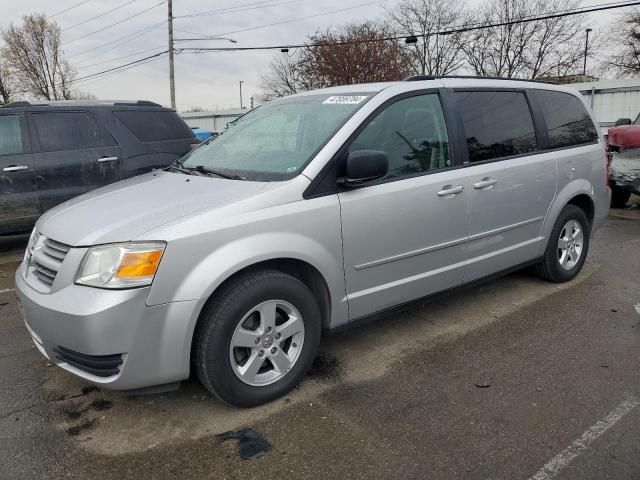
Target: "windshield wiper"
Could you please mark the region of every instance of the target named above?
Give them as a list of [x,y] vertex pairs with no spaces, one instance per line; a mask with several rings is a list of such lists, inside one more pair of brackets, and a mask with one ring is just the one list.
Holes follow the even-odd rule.
[[191,175],[192,171],[191,170],[181,166],[180,162],[176,162],[167,167],[167,169],[173,169],[185,174],[190,175]]
[[194,167],[182,167],[185,168],[190,168],[191,172],[196,171],[196,172],[210,175],[215,175],[223,178],[235,180],[245,180],[245,178],[239,175],[235,174],[228,174],[215,169],[210,168],[203,165],[198,165]]

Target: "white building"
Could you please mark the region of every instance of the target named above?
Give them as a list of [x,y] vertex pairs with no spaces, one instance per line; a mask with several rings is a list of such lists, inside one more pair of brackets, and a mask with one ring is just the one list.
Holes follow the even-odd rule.
[[640,112],[640,78],[630,78],[632,79],[612,80],[602,80],[594,82],[566,84],[566,86],[579,90],[586,98],[588,104],[590,105],[596,116],[604,133],[620,118],[629,118],[633,120],[637,117]]
[[226,127],[227,123],[234,120],[248,111],[247,109],[229,109],[225,110],[208,111],[196,112],[183,112],[179,114],[185,121],[190,128],[200,128],[211,131],[222,132]]

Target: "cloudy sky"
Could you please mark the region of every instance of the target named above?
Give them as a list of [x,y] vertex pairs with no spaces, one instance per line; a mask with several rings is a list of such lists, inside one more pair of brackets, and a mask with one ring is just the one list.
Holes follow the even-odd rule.
[[[167,50],[166,2],[154,0],[0,0],[0,28],[4,28],[11,22],[19,22],[22,15],[35,12],[45,12],[63,28],[63,49],[81,77],[102,71]],[[175,39],[195,38],[205,35],[223,36],[237,41],[237,46],[247,46],[302,43],[307,35],[321,29],[346,22],[378,18],[398,0],[186,0],[173,0]],[[239,104],[239,80],[243,81],[244,102],[248,105],[249,97],[259,94],[259,78],[267,70],[271,58],[279,51],[246,52],[184,53],[176,56],[176,93],[178,110],[185,110],[197,106],[207,108],[237,108]],[[169,104],[168,59],[164,56],[119,73],[79,82],[75,87],[104,99],[148,99],[164,104]],[[181,45],[211,47],[234,46],[226,40],[175,43],[178,49]],[[613,18],[615,14],[603,12],[590,18],[587,26],[598,27]],[[584,0],[582,6],[601,4],[612,0]],[[476,5],[480,0],[469,0],[470,5]]]

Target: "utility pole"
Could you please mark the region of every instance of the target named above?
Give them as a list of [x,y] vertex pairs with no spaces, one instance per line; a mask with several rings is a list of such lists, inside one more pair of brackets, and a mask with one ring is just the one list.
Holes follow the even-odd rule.
[[[583,77],[587,76],[586,75],[586,68],[588,51],[588,47],[589,33],[593,30],[590,28],[585,29],[586,33],[585,46],[584,56],[583,73]],[[582,81],[585,81],[584,77]]]
[[170,92],[171,106],[174,110],[176,108],[175,89],[174,61],[174,50],[173,27],[173,21],[172,0],[167,0],[168,8],[168,37],[169,69]]
[[243,81],[239,81],[240,99],[240,109],[243,109],[243,105],[242,88],[242,84],[244,83]]

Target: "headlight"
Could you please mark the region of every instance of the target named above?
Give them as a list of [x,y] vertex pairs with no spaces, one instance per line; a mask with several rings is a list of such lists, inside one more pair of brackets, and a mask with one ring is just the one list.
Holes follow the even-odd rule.
[[77,274],[75,283],[88,286],[113,289],[120,289],[146,286],[151,284],[161,260],[166,244],[162,242],[142,242],[140,243],[129,243],[115,244],[93,247],[87,251]]

